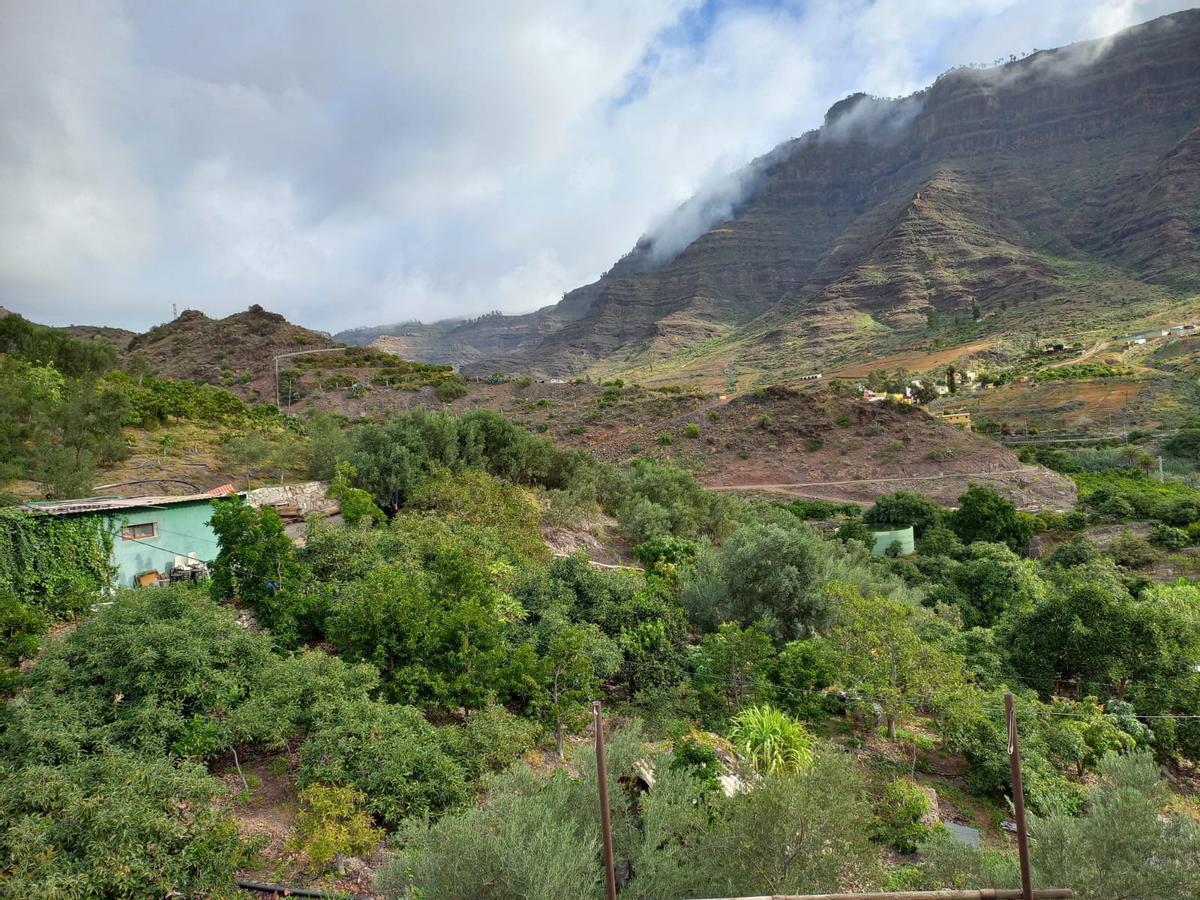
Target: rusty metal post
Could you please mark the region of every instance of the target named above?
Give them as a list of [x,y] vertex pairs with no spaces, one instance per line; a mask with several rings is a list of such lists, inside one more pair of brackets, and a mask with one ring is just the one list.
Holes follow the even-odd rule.
[[616,900],[617,892],[609,801],[607,789],[607,775],[600,701],[593,701],[595,737],[595,746],[603,839],[607,893],[608,900]]
[[1011,776],[1015,809],[1021,878],[1021,887],[1023,900],[1033,900],[1033,893],[1028,845],[1028,838],[1022,779],[1018,734],[1013,693],[1007,691],[1004,696],[1008,735],[1008,752],[1010,759]]

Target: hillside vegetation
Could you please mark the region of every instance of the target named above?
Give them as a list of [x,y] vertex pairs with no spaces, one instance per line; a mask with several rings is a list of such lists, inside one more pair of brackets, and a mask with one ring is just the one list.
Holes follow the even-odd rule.
[[[235,876],[325,885],[382,896],[601,896],[594,768],[585,731],[591,699],[604,698],[609,726],[609,787],[623,895],[648,897],[1015,884],[1012,841],[998,825],[1010,790],[1001,692],[1016,691],[1038,879],[1098,900],[1132,882],[1162,898],[1190,898],[1200,886],[1200,828],[1189,814],[1191,766],[1200,756],[1200,587],[1149,582],[1123,545],[1103,552],[1079,533],[1093,523],[1135,514],[1082,480],[1088,501],[1077,512],[1028,515],[982,485],[963,492],[952,511],[917,493],[884,496],[860,518],[855,506],[767,503],[704,490],[686,471],[650,458],[616,466],[529,432],[492,411],[419,411],[308,435],[304,474],[333,479],[347,524],[312,522],[302,549],[292,544],[273,509],[253,510],[236,497],[214,502],[212,521],[222,547],[207,585],[121,591],[90,611],[98,582],[72,581],[73,603],[48,608],[41,592],[19,592],[21,573],[4,575],[5,647],[10,668],[0,729],[0,887],[30,897],[68,885],[78,895],[233,894]],[[546,524],[594,521],[602,513],[615,523],[639,565],[599,570],[582,557],[552,558],[539,533]],[[910,559],[868,556],[866,530],[915,524],[919,553]],[[1146,505],[1146,514],[1171,519],[1186,542],[1200,538],[1196,491]],[[953,844],[936,820],[974,824],[985,836],[982,852]],[[1021,555],[1035,531],[1060,544],[1042,563]],[[36,651],[38,634],[50,623],[75,619],[79,626]],[[1137,833],[1137,846],[1113,853],[1114,822]],[[41,520],[11,513],[34,541]],[[1058,469],[1085,467],[1055,456]]]

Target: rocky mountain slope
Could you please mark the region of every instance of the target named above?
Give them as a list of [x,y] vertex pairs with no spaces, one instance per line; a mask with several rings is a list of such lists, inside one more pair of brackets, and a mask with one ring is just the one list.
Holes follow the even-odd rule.
[[972,327],[972,337],[1123,326],[1167,300],[1200,292],[1200,10],[1157,19],[1107,39],[1037,53],[997,68],[953,70],[920,93],[894,101],[855,95],[831,107],[822,128],[775,149],[737,177],[747,188],[731,216],[710,226],[675,252],[676,233],[650,234],[599,280],[567,294],[561,303],[529,315],[407,327],[404,335],[377,338],[387,349],[480,372],[498,369],[549,373],[633,371],[642,380],[655,381],[655,366],[665,364],[674,380],[726,377],[733,384],[743,372],[769,373],[772,379],[854,361],[926,337]]

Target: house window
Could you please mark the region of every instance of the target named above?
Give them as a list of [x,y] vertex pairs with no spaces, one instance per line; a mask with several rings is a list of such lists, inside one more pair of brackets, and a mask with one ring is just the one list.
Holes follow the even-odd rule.
[[122,528],[121,534],[122,540],[142,540],[156,538],[156,525],[153,523],[142,523],[140,524],[133,524]]

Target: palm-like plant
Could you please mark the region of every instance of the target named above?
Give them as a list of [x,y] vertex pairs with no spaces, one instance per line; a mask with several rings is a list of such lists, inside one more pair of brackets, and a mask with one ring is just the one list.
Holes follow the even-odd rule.
[[765,704],[746,708],[733,719],[729,738],[737,749],[761,774],[786,773],[793,774],[805,770],[812,763],[812,737],[800,722],[781,711]]

